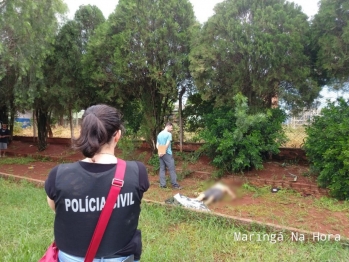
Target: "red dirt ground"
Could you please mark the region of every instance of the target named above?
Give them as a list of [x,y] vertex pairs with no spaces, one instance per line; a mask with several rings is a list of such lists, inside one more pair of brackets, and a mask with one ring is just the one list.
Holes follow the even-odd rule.
[[[227,199],[209,206],[212,211],[225,215],[282,225],[300,229],[328,234],[338,234],[349,239],[349,209],[339,212],[335,212],[318,206],[320,196],[326,196],[326,191],[319,189],[316,185],[314,178],[308,176],[308,166],[283,162],[265,162],[263,170],[252,170],[239,174],[232,174],[224,176],[221,180],[235,190],[239,196],[235,201]],[[30,156],[40,159],[28,164],[0,164],[0,173],[11,174],[39,180],[45,180],[51,168],[60,163],[76,161],[83,158],[82,154],[72,150],[68,145],[50,144],[44,152],[38,152],[35,144],[13,140],[8,149],[7,157]],[[179,157],[175,157],[178,177],[188,174],[180,182],[183,190],[160,189],[158,183],[158,176],[147,163],[151,155],[148,150],[137,150],[137,155],[143,154],[143,161],[148,167],[151,186],[144,196],[148,200],[163,202],[177,193],[190,197],[195,197],[197,193],[206,190],[210,182],[214,182],[211,175],[216,169],[209,164],[209,158],[202,156],[194,163],[180,161]],[[301,194],[289,193],[284,190],[274,194],[268,191],[262,195],[246,190],[241,190],[241,185],[247,182],[259,186],[269,185],[281,188],[289,187]],[[289,174],[297,175],[297,181],[293,181],[294,177]],[[120,155],[120,151],[116,150],[116,155]]]

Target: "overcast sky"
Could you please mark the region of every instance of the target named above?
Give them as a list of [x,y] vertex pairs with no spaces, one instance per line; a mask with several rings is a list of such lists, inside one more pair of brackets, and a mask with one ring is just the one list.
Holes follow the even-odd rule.
[[[79,7],[81,5],[87,5],[89,4],[97,6],[103,13],[106,18],[114,11],[118,1],[116,0],[64,0],[67,4],[69,9],[69,13],[68,17],[73,18],[75,12]],[[190,0],[193,6],[196,18],[202,23],[207,21],[208,18],[214,14],[213,7],[218,3],[222,2],[224,0]],[[318,9],[317,4],[318,0],[294,0],[294,2],[302,7],[303,12],[307,14],[310,17],[316,14]]]

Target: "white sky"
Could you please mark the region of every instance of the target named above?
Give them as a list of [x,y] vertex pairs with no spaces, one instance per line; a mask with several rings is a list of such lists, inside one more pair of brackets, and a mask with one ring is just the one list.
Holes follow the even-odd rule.
[[[68,6],[70,13],[69,11],[68,17],[73,18],[75,12],[79,7],[81,5],[88,5],[88,4],[97,6],[103,13],[106,18],[114,11],[116,6],[118,2],[117,0],[65,0]],[[224,0],[189,0],[193,6],[195,15],[200,23],[206,22],[208,18],[214,14],[213,7],[218,3],[222,2]],[[305,13],[310,17],[316,14],[318,9],[317,4],[318,0],[294,0],[293,2],[301,6],[304,13]]]

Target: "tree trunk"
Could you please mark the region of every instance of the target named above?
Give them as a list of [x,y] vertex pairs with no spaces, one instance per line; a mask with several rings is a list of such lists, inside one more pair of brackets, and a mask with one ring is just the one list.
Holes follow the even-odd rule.
[[64,120],[63,115],[60,115],[59,118],[59,124],[60,126],[64,126]]
[[79,126],[78,113],[77,111],[76,114],[76,120],[75,127],[78,127]]
[[71,135],[71,142],[73,142],[74,136],[74,132],[73,121],[72,110],[73,109],[69,108],[69,120]]
[[37,146],[39,151],[42,151],[46,149],[47,147],[47,112],[46,112],[40,108],[37,108],[35,111],[36,118],[37,122],[38,132],[38,139]]
[[16,111],[13,105],[12,104],[13,104],[11,101],[11,106],[10,119],[10,124],[9,122],[10,130],[10,135],[9,142],[12,142],[13,136],[14,126],[15,112],[16,114],[15,110]]
[[36,132],[36,121],[35,110],[33,110],[33,122],[32,120],[33,124],[33,141],[35,144],[37,135]]
[[186,87],[184,86],[182,86],[181,91],[179,93],[179,105],[178,110],[179,118],[180,136],[179,135],[180,143],[180,152],[184,151],[183,150],[183,129],[182,112],[182,99],[184,94],[186,90]]
[[48,136],[49,138],[53,138],[53,133],[51,127],[51,113],[48,114],[47,125],[47,130]]
[[7,121],[7,107],[8,106],[4,105],[2,107],[1,105],[0,112],[0,122],[7,123],[8,119]]

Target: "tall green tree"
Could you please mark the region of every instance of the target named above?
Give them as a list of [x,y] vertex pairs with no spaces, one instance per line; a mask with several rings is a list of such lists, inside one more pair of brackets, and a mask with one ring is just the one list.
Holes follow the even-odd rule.
[[314,40],[313,45],[316,52],[316,68],[318,77],[324,84],[334,84],[335,87],[342,87],[342,84],[349,81],[349,2],[345,0],[322,0],[320,3],[318,14],[316,14],[312,22],[312,28]]
[[0,61],[0,78],[10,78],[12,81],[6,81],[7,85],[0,87],[5,88],[9,95],[12,116],[17,109],[31,108],[35,107],[37,117],[42,119],[38,119],[39,150],[45,149],[46,143],[44,134],[46,126],[42,124],[45,117],[43,109],[37,99],[44,97],[46,90],[42,84],[43,77],[43,72],[42,68],[47,56],[52,52],[52,44],[59,25],[57,17],[66,11],[66,6],[62,0],[30,0],[26,1],[18,0],[4,1],[0,6],[0,50],[1,54]]
[[281,0],[227,0],[215,5],[215,13],[204,25],[193,43],[193,49],[191,53],[191,64],[190,68],[196,84],[204,99],[210,99],[215,98],[218,105],[232,105],[234,95],[240,92],[248,98],[249,105],[256,108],[271,107],[275,98],[282,99],[289,105],[297,105],[302,107],[311,102],[318,95],[319,89],[310,77],[310,61],[305,51],[309,41],[309,24],[306,16],[297,5]]
[[106,20],[98,7],[89,5],[81,5],[75,14],[74,20],[69,21],[63,25],[58,34],[54,46],[55,50],[52,58],[55,67],[54,72],[55,78],[54,83],[52,83],[51,93],[55,96],[57,103],[56,109],[59,113],[63,111],[69,118],[71,130],[71,137],[74,137],[72,118],[73,111],[81,108],[89,100],[89,96],[94,96],[86,90],[87,83],[82,73],[82,59],[86,51],[87,44],[90,38],[94,33],[95,28],[96,28]]
[[95,32],[96,28],[101,24],[105,22],[105,17],[104,17],[102,12],[97,6],[93,5],[83,5],[79,7],[74,16],[74,21],[76,21],[78,27],[79,33],[79,42],[81,46],[82,53],[86,53],[87,44],[90,38]]
[[171,113],[174,102],[178,100],[180,83],[190,77],[188,56],[190,49],[191,28],[195,24],[195,20],[192,6],[188,0],[146,0],[142,1],[132,0],[120,0],[114,13],[110,15],[105,26],[99,28],[98,32],[89,45],[85,61],[85,73],[92,78],[97,89],[98,97],[102,97],[111,103],[121,106],[132,101],[139,101],[142,114],[141,130],[143,135],[155,151],[156,138],[157,134],[162,128],[167,115]]

